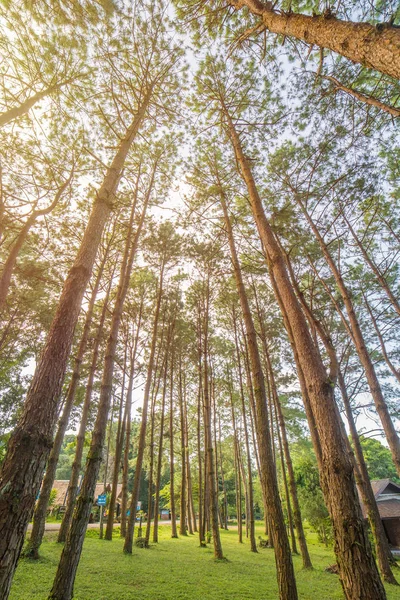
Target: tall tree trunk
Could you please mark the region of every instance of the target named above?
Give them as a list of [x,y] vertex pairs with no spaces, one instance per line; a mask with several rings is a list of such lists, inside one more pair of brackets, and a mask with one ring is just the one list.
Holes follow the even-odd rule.
[[293,516],[303,561],[303,568],[307,569],[311,569],[312,565],[306,541],[301,513],[300,504],[298,498],[295,477],[288,440],[285,421],[277,390],[275,378],[265,336],[263,334],[263,345],[267,366],[271,388],[273,401],[275,406],[278,427],[280,430],[284,455],[288,473],[289,485],[293,508]]
[[[320,444],[322,468],[320,472],[322,488],[327,506],[332,520],[335,538],[335,549],[342,586],[347,600],[355,600],[361,598],[368,600],[384,600],[386,596],[373,556],[362,518],[356,492],[352,464],[343,439],[332,385],[328,378],[318,349],[314,344],[308,328],[307,323],[289,279],[282,254],[277,243],[271,226],[267,219],[251,170],[242,148],[240,139],[228,112],[224,106],[228,129],[240,171],[248,191],[253,214],[266,254],[267,264],[276,295],[291,332],[301,370],[298,377],[303,377],[310,405],[307,409],[314,422],[310,424],[310,428],[316,426]],[[339,488],[341,493],[337,494]]]
[[208,351],[208,325],[210,297],[210,276],[208,272],[207,276],[204,320],[203,324],[204,342],[203,352],[204,360],[203,364],[204,402],[205,424],[206,451],[207,476],[210,504],[209,505],[214,548],[214,555],[216,559],[223,559],[223,553],[220,538],[218,523],[218,502],[215,483],[215,472],[214,449],[212,443],[211,414],[211,407],[209,390]]
[[121,390],[121,396],[119,410],[118,426],[117,430],[113,473],[111,494],[108,509],[108,513],[106,527],[106,531],[104,537],[107,541],[112,541],[117,496],[118,484],[121,468],[121,461],[125,435],[125,423],[126,425],[125,413],[123,413],[123,406],[127,365],[127,347],[125,347],[123,374],[123,380]]
[[349,400],[343,375],[339,368],[338,379],[339,385],[349,427],[357,462],[356,467],[356,478],[358,478],[358,484],[367,512],[375,545],[378,565],[384,581],[391,584],[398,585],[391,569],[390,562],[392,560],[396,564],[391,553],[373,490],[370,481],[365,460],[359,438]]
[[179,361],[179,392],[180,414],[181,445],[181,480],[180,503],[180,520],[179,535],[187,536],[186,519],[186,450],[185,427],[183,400],[182,370],[182,358],[180,352]]
[[253,390],[256,408],[255,421],[262,476],[261,484],[263,488],[270,520],[276,560],[279,593],[282,600],[296,600],[298,596],[292,560],[278,488],[275,466],[272,451],[272,441],[270,435],[267,401],[264,378],[261,365],[256,333],[242,276],[241,269],[236,250],[233,233],[223,190],[221,189],[220,200],[224,215],[225,228],[227,233],[236,283],[244,320],[253,384]]
[[238,439],[236,427],[236,422],[233,397],[232,383],[230,379],[230,398],[231,402],[232,424],[233,428],[234,448],[234,456],[235,478],[236,506],[238,529],[238,539],[239,543],[243,543],[242,526],[242,509],[241,486],[241,479],[239,467],[238,446]]
[[[73,520],[70,527],[49,598],[53,600],[71,600],[77,570],[83,545],[84,538],[94,498],[94,494],[101,463],[111,397],[118,338],[124,303],[129,286],[133,264],[153,185],[157,161],[153,168],[151,179],[144,201],[140,218],[135,235],[132,241],[132,232],[128,233],[122,262],[119,282],[105,355],[98,410],[87,460],[86,468],[79,497],[77,501]],[[138,182],[135,193],[134,203],[137,203]]]
[[126,533],[128,497],[128,482],[129,460],[129,454],[131,446],[131,414],[132,398],[135,363],[141,326],[144,301],[144,293],[141,298],[136,333],[131,358],[131,367],[127,393],[125,412],[126,428],[126,435],[124,452],[123,467],[121,499],[121,537],[125,537]]
[[133,546],[134,529],[135,525],[137,508],[137,503],[139,499],[139,491],[146,437],[148,406],[152,381],[157,338],[158,325],[163,289],[163,278],[165,265],[162,263],[160,271],[159,287],[153,325],[152,337],[149,360],[147,370],[142,412],[142,417],[138,445],[138,450],[132,495],[130,507],[130,512],[124,547],[124,552],[131,554]]
[[169,424],[170,446],[170,500],[171,522],[171,538],[178,538],[176,516],[175,491],[174,492],[175,478],[174,449],[174,412],[173,391],[174,377],[173,379],[174,367],[174,344],[173,344],[171,353],[170,370],[170,419]]
[[236,10],[246,7],[255,15],[261,17],[261,24],[270,32],[300,40],[310,45],[316,45],[322,48],[327,48],[349,59],[353,62],[371,68],[400,80],[400,33],[397,27],[385,24],[378,28],[368,23],[361,23],[340,20],[336,18],[330,10],[320,15],[306,15],[290,10],[286,12],[274,9],[275,4],[258,0],[229,0],[228,4],[232,5]]
[[228,531],[228,504],[224,473],[223,463],[222,446],[222,436],[221,419],[219,415],[219,450],[220,468],[222,485],[223,495],[223,528]]
[[41,545],[45,529],[46,514],[51,492],[55,478],[58,461],[71,410],[74,403],[81,372],[82,363],[86,350],[89,337],[95,303],[104,269],[105,263],[108,257],[109,245],[108,246],[98,272],[89,303],[84,326],[82,336],[74,363],[73,371],[64,404],[63,412],[58,424],[58,428],[50,455],[42,485],[39,498],[34,514],[32,530],[30,538],[23,555],[36,559],[39,559],[39,549]]
[[43,472],[52,446],[53,429],[56,421],[58,404],[72,343],[74,330],[79,316],[83,295],[90,277],[104,228],[112,211],[114,198],[127,156],[144,117],[151,95],[150,89],[120,144],[96,197],[92,210],[75,262],[66,279],[61,297],[41,356],[27,394],[23,412],[10,440],[0,476],[0,597],[6,600],[28,525],[40,487]]
[[161,408],[161,414],[160,429],[158,449],[158,457],[156,477],[156,490],[154,506],[154,519],[153,540],[154,544],[158,542],[158,526],[159,504],[161,477],[164,432],[165,412],[165,403],[167,388],[168,366],[168,356],[171,340],[173,333],[173,324],[170,324],[167,340],[165,352],[164,366],[163,385]]
[[351,336],[361,363],[365,371],[365,375],[379,416],[392,454],[393,461],[400,476],[400,439],[397,433],[382,392],[382,390],[372,360],[367,348],[357,315],[355,311],[351,295],[337,266],[323,238],[300,198],[296,195],[296,200],[311,227],[332,273],[343,300],[350,324],[351,332]]
[[197,417],[197,441],[198,463],[198,482],[199,492],[198,496],[199,514],[199,541],[200,547],[205,547],[205,534],[204,536],[205,529],[204,525],[205,521],[205,516],[203,510],[204,491],[203,488],[203,478],[201,442],[201,426],[202,404],[202,361],[201,338],[201,320],[199,316],[197,325],[198,347],[198,394]]
[[114,271],[113,269],[104,301],[93,349],[91,365],[89,371],[78,434],[76,438],[76,446],[74,460],[72,466],[70,479],[68,487],[66,509],[61,524],[57,541],[59,543],[64,543],[70,526],[75,505],[78,489],[79,479],[82,466],[82,459],[87,425],[91,404],[95,374],[97,369],[99,351],[102,340],[105,321],[109,303],[109,298],[112,285]]

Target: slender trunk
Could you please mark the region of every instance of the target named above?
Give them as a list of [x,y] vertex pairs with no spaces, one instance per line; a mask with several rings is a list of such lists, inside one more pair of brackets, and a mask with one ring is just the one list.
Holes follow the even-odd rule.
[[262,475],[261,484],[264,492],[271,524],[277,570],[279,594],[282,600],[298,599],[292,559],[279,494],[275,467],[272,450],[272,442],[270,434],[267,401],[264,378],[262,370],[255,329],[243,281],[240,264],[237,255],[232,228],[224,195],[221,189],[220,200],[224,215],[225,228],[227,233],[236,283],[244,320],[253,384],[253,390],[256,408],[255,420]]
[[97,194],[77,256],[65,282],[59,304],[48,334],[46,343],[27,394],[22,415],[9,442],[7,454],[2,466],[0,478],[0,596],[6,600],[28,525],[40,487],[41,479],[52,445],[53,430],[56,422],[59,399],[69,355],[84,293],[91,274],[103,231],[111,213],[116,192],[126,158],[142,122],[151,94],[150,89],[125,136],[121,141],[116,154],[106,174],[102,185]]
[[82,336],[74,363],[73,371],[64,404],[63,412],[58,424],[58,428],[50,455],[34,515],[31,535],[26,549],[24,555],[35,559],[39,559],[39,549],[41,545],[45,529],[46,514],[51,492],[55,478],[58,461],[71,410],[75,400],[75,397],[81,373],[81,368],[89,337],[95,303],[104,269],[105,263],[108,256],[108,247],[99,269],[89,303],[84,326]]
[[153,540],[154,544],[158,542],[158,524],[159,502],[159,498],[161,479],[162,458],[163,450],[164,425],[165,419],[165,403],[167,387],[168,365],[168,356],[171,338],[173,331],[173,325],[170,325],[170,331],[167,340],[164,372],[163,381],[163,387],[161,409],[161,417],[158,450],[158,459],[156,477],[156,490],[154,506],[154,519]]
[[139,491],[146,437],[148,408],[153,371],[157,339],[158,324],[163,290],[163,285],[164,263],[162,263],[161,267],[158,293],[153,325],[152,338],[144,394],[142,413],[142,418],[139,436],[136,464],[128,525],[125,538],[124,552],[131,554],[133,546],[134,528],[135,527],[137,503],[139,499]]
[[118,425],[116,437],[116,445],[115,450],[113,476],[111,494],[108,508],[108,512],[106,528],[104,539],[112,542],[115,512],[117,500],[117,494],[118,484],[121,468],[121,461],[125,435],[125,425],[126,423],[125,414],[123,414],[123,404],[125,388],[125,384],[127,365],[127,347],[125,347],[123,374],[123,379],[121,391],[121,397],[119,411]]
[[233,400],[233,396],[232,383],[230,380],[230,396],[231,404],[232,424],[233,428],[234,448],[234,460],[235,474],[236,508],[238,528],[238,539],[239,543],[243,543],[242,526],[242,510],[241,487],[241,479],[239,467],[238,446],[238,439],[236,427],[236,421]]
[[128,482],[129,460],[129,456],[131,445],[131,415],[132,397],[135,363],[139,339],[139,335],[141,327],[142,317],[144,302],[144,294],[142,294],[138,317],[138,321],[133,349],[131,357],[131,368],[127,393],[125,414],[126,426],[126,435],[124,453],[123,467],[121,499],[121,537],[125,537],[126,533],[128,497]]
[[222,446],[222,436],[221,419],[219,415],[219,452],[220,464],[221,478],[223,494],[223,528],[228,531],[228,504],[224,473],[223,463]]
[[339,385],[352,440],[356,458],[356,476],[360,490],[367,512],[375,545],[378,565],[384,581],[391,584],[398,585],[391,569],[390,562],[394,560],[390,550],[387,538],[379,512],[375,496],[370,481],[365,460],[359,438],[350,404],[343,375],[339,369],[338,376]]
[[201,425],[202,403],[202,365],[201,342],[201,322],[199,317],[198,322],[198,340],[199,344],[198,355],[198,390],[197,423],[197,441],[198,463],[198,480],[199,492],[198,496],[199,516],[199,539],[200,547],[205,546],[204,524],[203,501],[203,477],[202,462],[201,439]]
[[214,456],[214,449],[212,443],[211,414],[211,405],[209,391],[209,376],[208,353],[208,327],[210,296],[210,276],[208,272],[207,276],[205,306],[204,322],[203,326],[204,338],[204,348],[203,352],[204,360],[203,369],[204,397],[205,426],[206,442],[206,454],[207,476],[210,504],[209,506],[214,547],[214,555],[216,559],[223,559],[223,553],[220,538],[218,523],[218,502],[215,483]]
[[236,10],[247,7],[251,13],[261,17],[261,25],[272,33],[295,38],[311,45],[316,45],[322,48],[327,48],[347,58],[353,62],[391,76],[400,80],[400,33],[397,27],[384,23],[377,27],[368,23],[359,23],[337,19],[331,11],[327,10],[323,14],[310,16],[290,11],[274,10],[275,4],[258,0],[230,0],[229,2]]
[[[17,259],[20,252],[31,228],[39,217],[49,214],[56,206],[71,181],[72,174],[65,183],[58,190],[53,201],[46,209],[40,210],[34,210],[25,223],[18,234],[10,250],[7,258],[4,264],[0,278],[0,312],[1,312],[5,304],[9,289],[11,280]],[[0,127],[1,125],[1,115],[0,117]]]
[[68,79],[68,80],[62,83],[50,86],[44,90],[37,92],[28,98],[19,105],[1,113],[0,114],[0,127],[2,127],[8,123],[28,113],[31,108],[38,102],[42,99],[50,95],[55,91],[60,89],[63,86],[72,81],[72,79]]
[[[291,331],[301,369],[298,376],[304,378],[311,410],[309,414],[314,420],[321,446],[321,483],[327,506],[331,516],[335,538],[335,547],[341,583],[347,600],[355,600],[361,598],[368,600],[384,600],[386,596],[374,559],[366,532],[359,506],[351,461],[346,449],[342,434],[332,385],[328,378],[318,349],[314,344],[308,328],[307,323],[289,279],[283,257],[265,213],[253,176],[242,148],[240,139],[228,112],[224,109],[230,136],[240,171],[248,190],[252,211],[266,254],[268,268],[277,298]],[[341,493],[337,494],[339,488]]]
[[182,358],[180,353],[179,360],[179,391],[180,413],[181,444],[181,480],[180,503],[180,521],[179,534],[185,536],[187,535],[186,520],[186,449],[185,428],[185,424],[183,402],[182,370]]
[[99,350],[103,335],[104,324],[108,308],[109,300],[113,277],[112,274],[103,304],[102,311],[93,348],[91,365],[89,371],[79,428],[78,434],[76,440],[76,446],[74,460],[72,466],[70,479],[68,487],[68,491],[66,508],[60,528],[57,541],[61,543],[65,542],[66,538],[71,522],[78,490],[79,479],[82,466],[82,459],[87,425],[91,404],[95,374],[97,369]]
[[[87,460],[86,468],[79,497],[77,501],[73,520],[70,527],[49,598],[53,600],[70,600],[73,595],[73,587],[82,549],[85,534],[93,502],[95,488],[102,459],[103,448],[106,432],[107,421],[110,405],[118,338],[124,303],[128,291],[131,273],[140,235],[143,227],[146,211],[150,197],[155,175],[156,163],[153,169],[152,176],[144,201],[140,218],[133,241],[129,233],[127,238],[123,257],[117,294],[115,302],[109,336],[106,349],[98,410]],[[137,203],[138,182],[133,203]]]
[[312,229],[332,273],[343,300],[349,320],[351,329],[351,336],[361,363],[365,371],[365,375],[379,416],[392,454],[393,461],[399,474],[400,474],[400,439],[397,433],[382,392],[380,384],[359,323],[354,307],[351,295],[335,262],[323,238],[300,198],[296,194],[296,199],[309,224]]
[[153,481],[154,465],[154,443],[155,421],[156,394],[153,392],[150,415],[151,415],[150,422],[151,422],[150,431],[149,453],[150,465],[149,463],[148,484],[148,499],[147,518],[145,536],[146,543],[146,547],[148,546],[150,538],[150,531],[153,512],[153,489],[154,485]]
[[174,363],[174,345],[171,352],[170,371],[170,420],[169,424],[170,446],[170,499],[171,521],[171,538],[178,538],[176,519],[175,490],[174,492],[175,478],[174,449],[174,413],[173,390],[173,385],[174,381],[173,377]]

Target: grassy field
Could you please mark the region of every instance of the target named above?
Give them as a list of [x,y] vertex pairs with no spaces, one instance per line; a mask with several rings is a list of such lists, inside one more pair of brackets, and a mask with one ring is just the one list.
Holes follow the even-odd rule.
[[[112,543],[98,539],[98,531],[93,530],[88,532],[75,584],[75,600],[181,600],[185,599],[202,600],[277,600],[277,590],[273,549],[260,549],[258,554],[251,554],[248,542],[238,545],[236,531],[221,532],[223,547],[227,562],[215,562],[211,548],[199,549],[197,536],[171,540],[169,526],[161,526],[160,531],[160,542],[148,549],[135,548],[132,556],[122,554],[122,540],[116,536]],[[42,559],[38,562],[22,559],[18,567],[10,596],[11,600],[45,600],[51,587],[61,550],[61,546],[55,543],[56,534],[48,534],[42,546]],[[343,598],[338,576],[324,572],[325,567],[334,563],[333,552],[316,543],[314,534],[309,533],[307,538],[315,569],[311,572],[302,571],[300,557],[294,557],[299,593],[301,600],[332,600]],[[388,600],[400,600],[400,591],[390,586],[388,590]],[[261,529],[256,533],[261,536]]]

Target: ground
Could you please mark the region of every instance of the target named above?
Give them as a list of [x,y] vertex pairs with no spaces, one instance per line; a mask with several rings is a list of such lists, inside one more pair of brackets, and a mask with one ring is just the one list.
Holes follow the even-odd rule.
[[[205,549],[199,548],[197,535],[170,539],[170,526],[161,526],[160,531],[160,541],[149,549],[134,548],[133,555],[123,555],[122,550],[123,542],[117,534],[112,542],[98,540],[98,530],[88,530],[75,585],[75,600],[277,600],[277,594],[273,549],[260,549],[258,554],[251,554],[247,540],[242,546],[237,543],[237,530],[221,531],[222,543],[227,562],[214,562],[211,546]],[[11,591],[10,600],[45,600],[51,587],[62,546],[55,542],[56,533],[47,533],[41,550],[42,558],[39,562],[24,559],[20,561]],[[324,572],[325,567],[334,563],[333,551],[316,543],[315,534],[308,532],[307,537],[315,571],[302,571],[301,557],[294,557],[300,600],[334,600],[343,598],[338,576]],[[387,585],[388,600],[400,600],[400,589]],[[262,535],[261,526],[256,535]]]

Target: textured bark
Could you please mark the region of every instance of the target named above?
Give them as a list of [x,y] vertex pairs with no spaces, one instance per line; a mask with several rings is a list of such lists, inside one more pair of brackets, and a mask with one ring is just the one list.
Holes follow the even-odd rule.
[[374,26],[368,23],[360,23],[340,20],[334,17],[330,11],[326,11],[323,15],[310,16],[294,12],[274,11],[271,2],[262,2],[258,0],[230,0],[229,4],[238,10],[246,6],[251,13],[260,17],[264,27],[273,33],[295,38],[305,42],[310,45],[316,45],[322,48],[327,48],[349,59],[353,62],[369,67],[398,79],[400,78],[400,33],[399,28],[386,24]]
[[303,561],[303,568],[308,569],[312,568],[311,559],[308,550],[303,525],[300,506],[298,498],[294,472],[286,430],[286,426],[281,404],[278,396],[275,378],[265,338],[264,336],[263,341],[263,346],[266,359],[273,400],[277,416],[278,430],[281,434],[283,450],[288,473],[290,493],[292,500],[294,521]]
[[272,441],[270,436],[268,410],[264,378],[262,371],[261,362],[257,341],[257,337],[243,280],[239,261],[236,250],[233,233],[223,190],[221,188],[220,200],[224,215],[224,221],[229,243],[235,279],[243,315],[253,383],[253,390],[255,402],[255,421],[262,476],[261,485],[263,489],[271,524],[277,570],[279,595],[282,600],[296,600],[298,596],[291,554],[279,494],[275,466],[272,451]]
[[222,106],[226,120],[227,128],[235,153],[241,175],[247,187],[253,216],[266,253],[267,264],[278,300],[290,328],[308,395],[311,411],[318,433],[321,455],[321,483],[325,499],[332,521],[335,538],[335,549],[341,583],[347,600],[380,600],[387,597],[380,579],[363,522],[357,497],[351,460],[347,452],[343,438],[332,386],[327,376],[320,354],[311,337],[306,320],[289,279],[283,256],[267,218],[250,168],[244,153],[239,136],[227,110]]
[[197,326],[198,348],[198,393],[197,416],[197,441],[198,463],[198,484],[199,492],[198,496],[199,510],[199,541],[200,547],[205,547],[205,516],[203,510],[204,502],[203,477],[203,466],[202,468],[203,459],[201,447],[201,436],[202,392],[202,363],[201,340],[201,321],[199,315]]
[[78,490],[79,479],[82,466],[82,459],[87,425],[91,404],[94,380],[98,362],[99,350],[103,335],[104,324],[108,308],[109,300],[113,277],[113,270],[104,301],[99,323],[94,343],[91,362],[82,410],[78,434],[76,440],[76,446],[74,460],[72,466],[70,479],[68,487],[68,491],[66,508],[57,538],[58,543],[64,543],[71,523]]
[[4,264],[0,278],[0,312],[3,308],[8,294],[12,276],[18,256],[21,250],[31,228],[33,226],[37,219],[51,213],[58,203],[70,183],[72,178],[72,173],[67,181],[59,188],[52,203],[47,208],[40,210],[34,210],[27,220],[18,234],[11,248]]
[[305,216],[317,240],[323,254],[329,266],[343,300],[349,320],[351,331],[351,336],[361,363],[365,371],[365,374],[375,406],[383,427],[397,472],[400,474],[400,439],[390,415],[372,360],[367,348],[357,315],[355,311],[351,295],[337,266],[323,238],[300,198],[296,194],[296,200]]
[[55,478],[59,456],[67,427],[70,414],[74,402],[77,389],[80,378],[82,362],[85,354],[89,337],[93,312],[97,295],[105,264],[108,257],[108,249],[105,254],[99,269],[89,303],[84,326],[82,336],[74,363],[74,367],[66,396],[62,415],[59,421],[57,431],[49,458],[39,497],[34,514],[32,530],[30,538],[23,555],[36,559],[39,559],[39,550],[45,529],[46,514],[51,492]]
[[355,472],[358,485],[367,511],[376,550],[378,565],[383,578],[386,582],[394,585],[398,585],[391,569],[390,562],[392,561],[396,564],[391,553],[386,535],[372,488],[369,477],[361,445],[355,423],[343,375],[339,369],[338,377],[340,389],[352,440],[357,463]]
[[137,504],[139,497],[140,482],[146,438],[148,407],[150,396],[150,392],[152,380],[157,339],[158,324],[163,290],[163,286],[164,264],[161,264],[160,277],[156,308],[154,317],[151,346],[146,378],[143,403],[141,424],[138,443],[138,450],[132,495],[130,507],[130,512],[124,547],[124,553],[132,553]]
[[[95,489],[102,459],[103,447],[106,434],[107,420],[110,407],[118,337],[124,304],[128,289],[134,260],[154,180],[156,164],[155,163],[149,187],[147,191],[138,225],[133,240],[131,233],[127,236],[121,268],[117,294],[115,301],[105,355],[98,410],[87,460],[85,472],[79,497],[77,501],[73,520],[69,530],[49,597],[52,600],[70,600],[73,595],[73,587],[83,545],[86,530],[94,498]],[[137,187],[133,202],[137,205]]]
[[150,97],[150,90],[121,142],[99,190],[75,261],[66,279],[60,300],[44,348],[28,391],[22,415],[10,440],[6,457],[3,463],[0,478],[0,597],[7,599],[12,579],[39,488],[42,476],[52,445],[52,437],[57,415],[58,404],[72,343],[74,330],[79,316],[83,295],[90,277],[102,234],[112,210],[116,192],[126,158],[142,122]]

